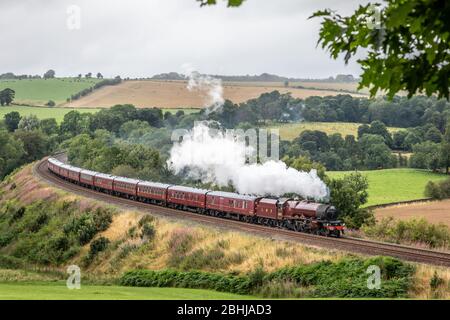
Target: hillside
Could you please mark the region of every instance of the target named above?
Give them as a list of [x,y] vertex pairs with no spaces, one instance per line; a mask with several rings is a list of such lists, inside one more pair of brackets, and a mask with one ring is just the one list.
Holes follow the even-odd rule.
[[0,80],[0,90],[7,88],[12,88],[15,92],[15,98],[14,102],[18,104],[26,104],[43,106],[50,100],[52,100],[57,104],[65,103],[67,98],[68,98],[72,95],[92,86],[100,80],[96,79],[86,79],[64,78],[56,78],[54,79],[33,79],[11,80]]
[[[204,106],[204,92],[192,91],[191,93],[186,87],[186,82],[180,81],[156,81],[145,80],[141,81],[125,81],[119,85],[102,88],[85,97],[65,105],[76,108],[81,107],[109,107],[116,104],[122,104],[129,103],[139,107],[182,108],[198,108]],[[259,97],[263,93],[277,90],[283,93],[291,92],[293,97],[300,98],[305,98],[311,96],[320,96],[335,95],[343,92],[328,90],[314,90],[308,89],[286,88],[279,83],[225,83],[223,84],[224,90],[224,98],[232,101],[236,103],[244,102],[250,99]]]
[[[178,270],[185,276],[199,276],[192,270],[200,270],[205,277],[225,277],[224,279],[246,279],[246,273],[263,272],[269,277],[276,277],[280,268],[290,267],[303,268],[327,266],[330,270],[339,269],[343,277],[348,277],[358,265],[373,263],[359,256],[331,250],[320,249],[283,241],[264,238],[227,230],[207,227],[190,222],[159,217],[109,206],[103,203],[71,195],[48,186],[32,176],[32,166],[28,166],[10,177],[1,185],[0,214],[0,296],[10,297],[21,288],[16,285],[11,286],[9,281],[27,281],[38,290],[43,290],[47,297],[58,296],[61,289],[56,284],[42,289],[42,278],[60,280],[65,278],[65,266],[72,264],[81,265],[83,272],[83,277],[89,286],[104,283],[118,285],[117,279],[126,271],[137,269],[153,270],[169,276],[167,268]],[[318,284],[311,287],[295,287],[295,283],[283,282],[269,282],[258,289],[258,295],[271,296],[314,297],[319,292],[328,295],[346,296],[351,290],[340,277],[326,278],[327,274],[320,274],[321,279],[332,286],[332,291]],[[407,289],[409,296],[428,298],[430,293],[427,286],[435,270],[448,282],[450,274],[443,272],[444,268],[416,265],[414,287]],[[94,290],[100,290],[105,297],[111,294],[125,295],[142,296],[143,289],[107,288],[89,287],[84,298],[92,298],[89,294]],[[34,270],[43,266],[48,272],[43,276],[31,276],[30,272],[8,271],[4,269]],[[406,294],[403,280],[399,280],[389,288]],[[155,292],[155,297],[173,297],[181,292]],[[73,232],[82,224],[85,231],[97,225],[90,234]],[[407,268],[388,259],[384,263],[395,263],[396,268]],[[387,289],[376,294],[396,294]],[[210,295],[206,292],[206,298],[218,297],[214,292]],[[196,292],[192,292],[190,298],[200,298]],[[184,283],[191,288],[197,287],[194,283]],[[365,278],[358,279],[361,283],[365,283]],[[359,294],[374,294],[367,291]],[[402,287],[394,288],[401,283]]]

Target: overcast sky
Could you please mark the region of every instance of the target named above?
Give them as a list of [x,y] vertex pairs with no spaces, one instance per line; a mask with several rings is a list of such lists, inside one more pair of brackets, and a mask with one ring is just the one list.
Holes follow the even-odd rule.
[[[70,76],[90,72],[102,72],[105,76],[144,77],[169,71],[183,72],[182,65],[189,63],[202,73],[231,75],[238,74],[259,74],[265,72],[291,77],[310,78],[322,78],[341,73],[350,73],[356,76],[361,72],[355,60],[346,67],[342,59],[334,62],[321,48],[316,48],[319,26],[319,19],[307,20],[316,9],[332,8],[341,13],[351,13],[358,5],[368,2],[363,0],[248,0],[239,8],[228,8],[222,3],[217,6],[200,8],[196,0],[0,0],[0,73],[11,72],[18,74],[41,74],[52,67],[59,76]],[[72,4],[80,8],[80,28],[76,29],[76,12],[67,13]]]

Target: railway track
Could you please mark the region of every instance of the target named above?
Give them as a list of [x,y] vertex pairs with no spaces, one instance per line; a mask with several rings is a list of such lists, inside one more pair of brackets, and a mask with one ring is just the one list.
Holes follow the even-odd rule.
[[45,158],[34,166],[33,171],[36,176],[49,183],[57,187],[76,194],[125,208],[149,212],[156,215],[179,219],[184,219],[221,228],[225,228],[254,234],[275,239],[297,242],[304,244],[369,255],[382,255],[391,256],[410,261],[450,267],[450,253],[429,250],[388,243],[367,240],[347,237],[337,238],[330,238],[326,237],[257,225],[247,223],[233,220],[221,219],[213,217],[139,202],[127,199],[117,197],[107,194],[84,188],[61,179],[52,174],[47,169]]

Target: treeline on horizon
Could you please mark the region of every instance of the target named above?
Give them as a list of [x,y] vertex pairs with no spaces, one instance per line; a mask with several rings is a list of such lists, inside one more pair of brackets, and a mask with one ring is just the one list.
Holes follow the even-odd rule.
[[[284,77],[272,74],[267,73],[263,73],[259,75],[208,75],[215,78],[220,79],[223,81],[250,82],[317,82],[335,82],[339,83],[344,82],[355,82],[359,80],[353,77],[353,75],[349,74],[339,74],[335,77],[331,76],[327,78],[300,78]],[[186,75],[175,72],[170,72],[168,73],[163,73],[155,75],[150,79],[161,80],[185,80],[188,78]]]

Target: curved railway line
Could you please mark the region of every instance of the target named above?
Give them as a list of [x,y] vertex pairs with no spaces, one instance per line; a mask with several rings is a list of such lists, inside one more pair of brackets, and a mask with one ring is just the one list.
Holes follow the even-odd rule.
[[391,256],[410,261],[445,266],[450,268],[450,253],[429,250],[388,243],[360,239],[347,237],[337,238],[332,238],[274,228],[232,220],[222,219],[155,205],[152,205],[114,196],[89,189],[84,188],[61,179],[50,173],[47,168],[45,158],[34,166],[33,170],[34,174],[43,180],[61,189],[90,198],[129,209],[143,210],[158,215],[172,218],[185,219],[204,224],[246,232],[276,239],[298,242],[304,244],[328,248],[369,255],[382,255]]

